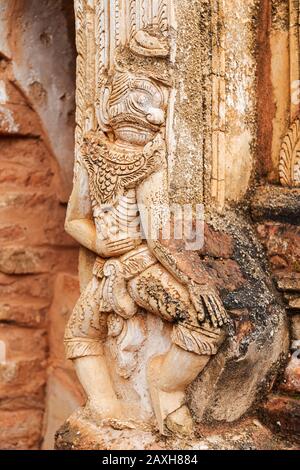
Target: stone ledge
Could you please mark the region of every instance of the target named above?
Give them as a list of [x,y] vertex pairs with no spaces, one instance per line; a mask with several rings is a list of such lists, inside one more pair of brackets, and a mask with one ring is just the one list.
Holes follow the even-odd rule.
[[292,311],[296,311],[296,312],[300,311],[300,296],[298,295],[285,294],[284,297],[288,305],[288,308]]
[[266,401],[261,407],[259,411],[259,415],[262,421],[274,431],[286,436],[286,435],[290,435],[295,439],[300,442],[300,401],[298,397],[292,397],[276,394],[271,394]]
[[293,273],[287,272],[283,272],[285,273],[277,273],[276,276],[276,282],[278,290],[282,291],[283,292],[299,292],[300,294],[300,273],[292,272]]
[[257,221],[260,220],[269,220],[282,221],[291,224],[300,224],[300,188],[289,188],[273,185],[259,186],[251,202],[251,211],[253,219]]
[[300,353],[295,352],[290,359],[285,372],[284,376],[283,381],[280,385],[280,389],[284,392],[292,395],[299,396],[300,394]]
[[67,421],[56,434],[56,450],[175,450],[297,450],[297,445],[293,441],[273,434],[268,428],[264,426],[256,419],[251,417],[234,424],[212,427],[198,426],[195,430],[195,435],[184,439],[180,437],[167,438],[162,436],[154,429],[115,430],[110,427],[101,427],[81,417],[79,412],[75,412]]

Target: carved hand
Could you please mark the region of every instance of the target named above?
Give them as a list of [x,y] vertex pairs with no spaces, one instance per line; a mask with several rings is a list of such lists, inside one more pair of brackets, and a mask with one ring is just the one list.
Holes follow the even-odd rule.
[[117,257],[130,251],[134,249],[137,245],[137,241],[131,238],[124,237],[119,239],[112,241],[108,239],[106,240],[98,240],[96,243],[96,250],[99,255],[104,258]]
[[229,321],[229,317],[217,292],[215,288],[211,286],[200,285],[198,284],[194,284],[189,286],[190,298],[198,314],[198,319],[199,323],[204,322],[207,317],[207,315],[214,327],[221,327]]

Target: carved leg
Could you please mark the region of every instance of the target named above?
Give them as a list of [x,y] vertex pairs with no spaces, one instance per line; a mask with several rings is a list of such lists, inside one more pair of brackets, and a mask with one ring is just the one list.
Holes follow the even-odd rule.
[[104,356],[86,356],[74,360],[75,368],[79,379],[85,391],[88,398],[86,409],[92,416],[98,420],[107,419],[122,419],[122,410],[121,405],[116,396],[112,383]]
[[153,406],[161,434],[166,434],[171,431],[190,434],[192,427],[192,420],[188,408],[185,404],[185,394],[186,388],[198,375],[217,351],[224,338],[224,334],[219,330],[214,328],[207,322],[199,324],[196,311],[190,300],[189,293],[185,286],[176,281],[171,274],[159,265],[151,267],[129,282],[130,293],[138,305],[168,321],[174,323],[172,338],[174,344],[166,354],[155,357],[150,361],[148,368],[148,380]]
[[[104,420],[110,420],[119,421],[123,419],[122,407],[115,393],[103,349],[103,342],[106,338],[107,334],[107,314],[100,312],[100,308],[102,295],[102,285],[96,277],[94,277],[83,292],[74,309],[67,325],[65,335],[65,343],[67,358],[73,360],[78,377],[87,395],[88,400],[86,406],[85,411],[92,418],[99,423]],[[132,427],[123,422],[122,427]]]
[[198,355],[194,353],[186,351],[174,344],[166,354],[154,357],[150,362],[148,368],[148,379],[151,397],[159,429],[162,434],[167,434],[171,431],[189,435],[192,431],[193,423],[188,408],[185,404],[185,395],[186,387],[194,381],[210,360],[210,356]]

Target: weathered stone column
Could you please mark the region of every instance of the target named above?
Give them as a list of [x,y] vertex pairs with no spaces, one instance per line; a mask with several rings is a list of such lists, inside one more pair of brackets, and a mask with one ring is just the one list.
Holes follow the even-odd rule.
[[[164,447],[172,448],[197,447],[197,439],[193,436],[190,419],[197,423],[231,422],[240,418],[271,385],[287,349],[288,337],[284,314],[267,274],[262,251],[248,222],[237,212],[227,206],[229,201],[240,202],[248,189],[254,157],[256,96],[254,40],[256,27],[253,18],[258,6],[255,0],[224,2],[220,0],[76,0],[78,63],[76,157],[74,189],[70,202],[66,228],[84,247],[81,259],[82,295],[70,320],[66,335],[67,355],[73,360],[89,399],[87,407],[71,417],[57,435],[57,448],[133,449]],[[143,206],[149,204],[154,210],[155,227],[162,229],[157,201],[164,204],[166,200],[180,204],[206,204],[205,246],[193,252],[178,241],[157,242],[148,237],[142,245],[130,246],[133,251],[123,251],[124,242],[104,234],[103,227],[110,225],[99,203],[112,206],[114,218],[129,213],[128,204],[136,203],[143,224]],[[126,420],[116,409],[120,401],[126,409]],[[164,442],[156,434],[157,427],[168,439]],[[127,203],[116,203],[115,195],[125,197]],[[110,397],[102,407],[101,393]],[[174,347],[179,362],[173,362]],[[139,165],[145,159],[145,168]]]
[[270,2],[262,2],[262,15],[260,28],[259,89],[259,127],[258,168],[261,178],[252,201],[252,215],[257,224],[257,231],[266,249],[275,281],[284,298],[290,323],[291,341],[290,347],[291,355],[281,381],[262,405],[261,417],[273,430],[280,431],[283,435],[299,436],[299,425],[297,418],[300,409],[299,400],[295,399],[300,390],[300,361],[299,356],[300,334],[300,317],[299,313],[300,299],[300,283],[299,266],[300,250],[300,119],[299,115],[300,95],[300,43],[299,26],[300,4],[299,0],[274,0]]

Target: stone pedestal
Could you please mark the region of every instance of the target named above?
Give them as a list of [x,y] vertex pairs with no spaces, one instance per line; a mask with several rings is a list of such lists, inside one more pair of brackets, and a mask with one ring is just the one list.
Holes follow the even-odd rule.
[[146,429],[140,426],[133,430],[118,430],[108,426],[100,427],[82,417],[80,411],[69,418],[56,434],[56,450],[70,450],[74,451],[81,450],[101,450],[116,451],[137,450],[158,451],[181,450],[197,451],[214,450],[298,450],[298,443],[285,436],[281,437],[273,433],[256,418],[248,418],[236,424],[228,426],[224,425],[214,428],[202,426],[197,427],[194,435],[188,438],[178,437],[168,438],[162,436],[151,426]]

